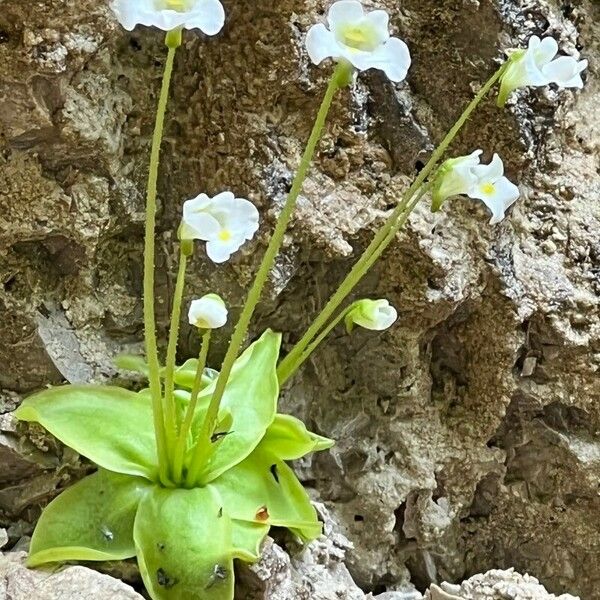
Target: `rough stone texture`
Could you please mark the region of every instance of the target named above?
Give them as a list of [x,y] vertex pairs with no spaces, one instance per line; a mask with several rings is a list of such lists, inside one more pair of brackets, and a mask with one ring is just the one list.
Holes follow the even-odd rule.
[[134,591],[131,587],[109,576],[84,567],[76,566],[64,568],[55,572],[40,570],[32,570],[25,568],[22,564],[25,554],[21,552],[0,555],[0,600],[28,600],[32,598],[36,600],[88,600],[92,598],[96,600],[143,600],[142,596]]
[[[334,335],[286,390],[281,406],[339,442],[334,450],[297,468],[353,545],[331,568],[314,567],[314,547],[292,568],[330,580],[323,589],[339,586],[396,599],[413,585],[423,593],[432,582],[457,581],[488,569],[513,567],[536,576],[548,590],[600,600],[600,554],[598,543],[600,464],[600,240],[599,113],[600,5],[585,0],[377,0],[392,14],[392,26],[410,46],[415,61],[406,83],[394,87],[374,72],[337,97],[320,151],[252,334],[268,325],[286,331],[286,348],[299,336],[423,162],[481,83],[492,73],[503,48],[523,44],[531,34],[555,34],[564,52],[581,52],[590,62],[585,90],[577,95],[551,88],[518,94],[505,112],[485,102],[453,146],[457,154],[480,148],[503,155],[509,176],[521,185],[522,197],[505,222],[490,228],[483,207],[469,200],[454,200],[433,216],[424,204],[358,291],[390,299],[400,312],[399,324],[385,334]],[[141,336],[141,259],[144,185],[154,109],[164,55],[160,33],[143,29],[128,34],[118,27],[104,3],[93,0],[3,0],[0,21],[0,413],[9,413],[24,395],[49,383],[103,380],[115,375],[110,358],[120,350],[139,351]],[[303,34],[329,0],[223,0],[229,17],[226,28],[216,41],[189,35],[177,59],[160,188],[158,299],[163,332],[168,312],[175,252],[173,237],[182,200],[203,190],[212,193],[229,188],[254,200],[263,214],[262,234],[228,265],[216,269],[198,253],[190,270],[189,296],[214,289],[238,308],[294,172],[329,70],[310,67],[301,45]],[[30,533],[41,504],[86,469],[75,456],[34,431],[29,442],[9,419],[0,426],[0,525],[7,527],[10,544]],[[197,350],[193,334],[184,327],[183,359]],[[228,335],[213,347],[212,362],[217,367]]]
[[559,596],[549,593],[539,584],[538,580],[527,575],[520,575],[511,569],[506,571],[498,570],[492,570],[484,574],[472,577],[460,585],[454,585],[442,583],[441,588],[433,584],[425,596],[425,600],[501,600],[509,598],[513,600],[579,600],[570,594],[563,594]]

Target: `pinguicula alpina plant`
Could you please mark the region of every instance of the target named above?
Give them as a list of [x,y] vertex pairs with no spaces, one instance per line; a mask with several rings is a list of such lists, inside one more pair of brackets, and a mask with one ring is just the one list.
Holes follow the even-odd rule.
[[253,204],[226,191],[211,198],[204,193],[184,203],[179,231],[180,257],[164,368],[159,361],[155,324],[154,289],[155,217],[160,148],[175,54],[182,41],[183,29],[197,29],[215,36],[224,24],[224,10],[219,0],[115,0],[111,8],[127,30],[141,24],[166,29],[167,56],[151,152],[147,194],[144,263],[144,313],[146,356],[121,358],[120,364],[140,367],[150,384],[139,393],[108,385],[68,385],[48,389],[27,398],[15,414],[23,421],[35,422],[98,466],[98,471],[63,492],[44,510],[31,541],[29,565],[69,561],[118,560],[136,557],[149,595],[156,600],[232,600],[235,559],[250,562],[258,559],[262,542],[272,526],[285,527],[304,542],[319,537],[322,528],[308,496],[287,462],[330,447],[333,441],[309,431],[297,418],[277,413],[279,391],[335,327],[344,323],[349,334],[357,326],[376,331],[386,330],[399,318],[386,299],[364,299],[346,304],[348,296],[389,245],[421,199],[431,192],[433,210],[439,210],[448,198],[461,194],[483,201],[492,213],[492,223],[498,223],[519,196],[518,188],[505,177],[502,160],[496,154],[488,165],[480,162],[481,151],[441,162],[446,150],[481,101],[500,83],[499,105],[518,87],[556,84],[562,87],[580,87],[586,63],[567,56],[556,59],[557,45],[551,38],[532,38],[528,50],[515,51],[483,85],[394,208],[358,261],[294,347],[280,360],[280,335],[269,330],[242,351],[248,328],[277,255],[320,138],[335,94],[352,83],[358,71],[380,69],[393,82],[402,83],[410,67],[410,54],[404,42],[389,35],[388,15],[380,9],[367,14],[358,0],[340,0],[331,4],[326,24],[312,26],[305,41],[309,57],[317,65],[330,58],[336,63],[294,180],[248,294],[219,371],[207,367],[211,335],[228,321],[227,304],[213,292],[191,302],[187,317],[201,339],[199,357],[175,365],[187,264],[197,240],[205,242],[206,255],[216,264],[225,262],[258,232],[259,216]]

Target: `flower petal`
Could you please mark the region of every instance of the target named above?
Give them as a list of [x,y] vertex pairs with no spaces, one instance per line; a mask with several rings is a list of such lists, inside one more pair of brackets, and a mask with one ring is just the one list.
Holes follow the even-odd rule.
[[195,5],[186,18],[185,27],[189,29],[197,28],[207,35],[211,36],[219,33],[223,27],[225,22],[225,12],[220,0],[197,0]]
[[251,240],[259,227],[259,213],[255,206],[250,201],[243,199],[235,199],[232,210],[227,214],[226,225],[227,229],[234,234],[239,234],[243,236],[245,240]]
[[482,183],[489,182],[493,183],[504,175],[504,169],[503,162],[498,154],[494,154],[492,161],[487,165],[479,165],[472,167],[472,171],[478,180],[474,186],[478,186]]
[[545,66],[542,70],[544,74],[551,82],[555,83],[564,88],[583,88],[583,82],[580,73],[588,67],[588,60],[579,61],[572,57],[566,56],[562,56],[553,61]]
[[549,36],[540,41],[540,39],[536,36],[532,36],[529,43],[529,50],[533,53],[536,63],[540,68],[549,63],[555,57],[558,52],[558,43],[553,37]]
[[502,177],[494,183],[494,194],[485,194],[475,188],[469,195],[474,198],[480,199],[489,208],[492,213],[490,224],[496,224],[503,220],[505,216],[505,212],[519,197],[520,193],[518,187],[511,182],[506,177]]
[[331,57],[335,58],[339,56],[340,50],[338,43],[335,38],[334,34],[327,29],[324,24],[320,23],[311,27],[307,34],[306,41],[306,47],[311,61],[316,65],[320,64],[325,59]]
[[213,239],[218,236],[221,229],[221,225],[214,216],[206,212],[198,212],[194,213],[188,212],[188,215],[184,217],[180,234],[181,238],[185,240],[196,239],[206,241]]
[[229,260],[232,254],[239,250],[245,241],[244,237],[239,234],[226,241],[221,240],[217,238],[213,238],[208,241],[206,247],[206,251],[209,258],[216,264],[221,264]]
[[371,53],[363,53],[367,56],[361,57],[363,66],[358,68],[364,69],[373,68],[382,70],[391,81],[398,83],[405,79],[411,64],[411,59],[409,50],[406,44],[401,40],[397,38],[390,38],[387,42]]
[[214,196],[210,202],[211,206],[216,207],[214,206],[219,206],[235,200],[235,195],[230,191],[224,191]]
[[360,21],[364,16],[364,12],[362,4],[356,0],[339,0],[332,4],[329,10],[327,19],[331,30],[335,33],[337,28],[345,25],[349,23],[354,23]]
[[228,312],[224,302],[217,294],[207,294],[201,298],[192,301],[188,313],[189,323],[194,326],[204,329],[213,329],[222,327],[227,323]]
[[375,10],[365,15],[364,20],[371,24],[379,39],[380,43],[384,43],[390,38],[389,29],[389,16],[387,12],[383,10]]
[[111,8],[120,24],[128,31],[132,31],[138,23],[138,8],[132,3],[126,0],[114,0],[110,5]]
[[188,29],[198,28],[208,35],[214,35],[222,29],[225,18],[225,13],[220,0],[196,0],[190,9],[182,11],[165,8],[157,7],[153,0],[114,0],[110,6],[124,28],[131,31],[137,24],[156,27],[168,31],[181,27]]

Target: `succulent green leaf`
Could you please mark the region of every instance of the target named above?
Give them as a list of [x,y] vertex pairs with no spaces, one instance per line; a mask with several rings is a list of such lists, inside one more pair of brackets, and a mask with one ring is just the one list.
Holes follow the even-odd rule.
[[269,427],[260,443],[260,447],[282,460],[296,460],[312,452],[330,449],[336,442],[325,437],[310,432],[302,421],[290,415],[277,414],[273,422]]
[[149,373],[149,369],[146,361],[142,356],[129,354],[120,354],[115,357],[114,363],[118,370],[137,372],[147,377]]
[[322,526],[306,492],[293,471],[287,464],[261,448],[257,448],[246,460],[229,470],[211,483],[221,496],[225,511],[234,519],[283,527],[294,530],[302,538],[306,540],[314,539],[321,534]]
[[65,444],[103,468],[114,472],[157,480],[157,456],[152,417],[151,405],[145,396],[118,387],[86,385],[67,385],[48,389],[27,398],[14,414],[20,420],[38,423]]
[[232,521],[223,509],[217,494],[211,488],[177,489],[166,489],[156,487],[140,501],[134,527],[134,536],[140,570],[147,589],[154,600],[232,600],[234,582],[232,536]]
[[258,523],[247,521],[232,520],[233,528],[233,548],[235,557],[246,562],[255,562],[259,559],[261,544],[268,533],[270,528],[269,524]]
[[[256,448],[276,414],[279,387],[276,369],[281,339],[280,335],[268,330],[259,339],[246,349],[236,362],[232,370],[221,404],[220,420],[229,413],[232,417],[231,428],[225,433],[203,472],[202,479],[205,483],[210,482],[232,467],[244,460]],[[214,389],[214,383],[202,392],[202,398],[199,404],[200,410],[204,410]],[[195,424],[195,432],[199,430],[202,422],[198,419]]]
[[[192,390],[194,383],[198,366],[198,358],[188,360],[182,365],[177,368],[174,373],[174,380],[177,385],[188,390]],[[201,389],[205,388],[213,382],[218,377],[218,372],[209,368],[205,368],[202,375]]]
[[127,476],[100,470],[70,487],[50,503],[41,515],[32,538],[28,565],[33,567],[45,563],[75,560],[82,561],[86,560],[93,561],[121,560],[135,556],[135,546],[133,540],[133,524],[139,501],[152,485],[142,478]]

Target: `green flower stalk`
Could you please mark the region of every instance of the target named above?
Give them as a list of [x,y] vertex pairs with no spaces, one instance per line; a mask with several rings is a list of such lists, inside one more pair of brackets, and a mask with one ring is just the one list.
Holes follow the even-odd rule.
[[197,479],[206,459],[206,450],[210,437],[214,431],[216,415],[223,395],[225,391],[231,370],[246,336],[249,324],[260,299],[261,294],[282,243],[287,228],[323,130],[335,93],[348,82],[348,68],[346,64],[339,64],[329,83],[293,184],[277,222],[276,227],[257,273],[228,347],[217,382],[211,409],[209,413],[209,421],[206,425],[203,436],[196,446],[186,483],[191,486]]
[[144,258],[144,327],[150,386],[153,408],[154,427],[157,443],[157,456],[161,482],[166,485],[170,484],[168,471],[169,457],[168,451],[169,437],[168,432],[174,422],[173,407],[167,403],[167,407],[163,402],[161,381],[160,381],[155,319],[154,294],[155,243],[157,185],[161,142],[163,137],[164,123],[176,50],[181,43],[181,31],[167,33],[166,40],[168,51],[160,95],[153,137],[147,190]]

